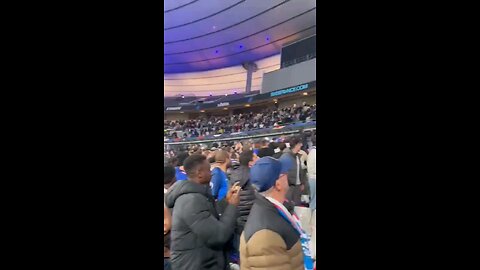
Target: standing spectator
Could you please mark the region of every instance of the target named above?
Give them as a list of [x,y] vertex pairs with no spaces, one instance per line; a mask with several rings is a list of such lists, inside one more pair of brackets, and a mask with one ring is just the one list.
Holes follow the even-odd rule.
[[225,245],[232,237],[237,214],[236,207],[240,201],[237,186],[233,187],[227,194],[228,205],[221,217],[217,214],[215,202],[210,192],[209,185],[211,178],[210,166],[205,157],[201,155],[192,155],[185,160],[184,165],[189,180],[176,183],[168,193],[166,199],[167,206],[173,209],[171,263],[174,270],[227,270],[227,256],[225,251]]
[[218,150],[215,155],[215,166],[212,171],[211,188],[213,197],[218,201],[221,201],[226,196],[228,189],[228,183],[227,170],[231,162],[228,152],[222,150]]
[[232,164],[234,163],[238,163],[239,159],[238,161],[238,154],[234,152],[232,153],[231,153],[230,157]]
[[[172,221],[171,218],[171,214],[169,209],[164,202],[164,269],[171,270],[170,259],[170,233]],[[175,171],[174,167],[169,165],[164,167],[164,195],[166,195],[168,190],[175,182]]]
[[175,168],[176,170],[176,180],[179,181],[187,180],[187,175],[184,169],[183,162],[184,164],[185,159],[189,156],[188,152],[181,152],[177,157],[177,165],[179,165]]
[[257,197],[251,211],[240,240],[241,270],[282,270],[280,269],[296,270],[313,269],[313,264],[307,247],[304,251],[303,242],[308,243],[308,239],[296,218],[290,214],[283,204],[286,198],[289,187],[287,175],[292,164],[290,159],[283,159],[279,160],[269,157],[265,157],[258,160],[251,169],[250,174],[250,179],[253,185],[260,193]]
[[167,164],[173,166],[173,167],[177,167],[178,163],[178,159],[175,157],[173,156],[169,158]]
[[237,153],[241,153],[243,149],[243,146],[241,142],[239,142],[235,144],[235,150]]
[[313,210],[317,209],[316,208],[316,136],[312,136],[312,143],[313,145],[308,155],[307,164],[308,178],[310,190],[310,208]]
[[307,162],[308,156],[307,152],[306,152],[302,149],[300,149],[298,153],[299,159],[300,157],[301,164],[301,168],[305,170],[307,169]]
[[[301,195],[307,195],[307,197],[310,193],[310,189],[307,175],[307,162],[308,156],[307,152],[302,149],[300,149],[297,155],[300,159],[301,169],[301,174],[305,175],[305,179],[306,179],[304,183],[304,188],[302,191]],[[301,143],[304,145],[305,145],[303,142]]]
[[285,151],[286,145],[284,142],[280,142],[279,144],[278,142],[278,149],[279,151],[274,154],[273,157],[277,159],[278,159],[282,156],[284,149]]
[[290,187],[287,194],[287,199],[291,202],[296,206],[301,205],[301,196],[303,191],[305,187],[306,179],[306,175],[305,171],[301,167],[301,163],[300,158],[298,154],[302,146],[301,140],[297,137],[292,137],[289,141],[290,147],[285,148],[282,155],[280,159],[287,159],[294,164],[291,168],[288,173],[288,182]]
[[253,150],[252,144],[248,141],[246,141],[243,145],[242,150],[244,151]]
[[236,153],[234,152],[230,154],[230,164],[227,169],[227,173],[228,185],[229,189],[232,185],[231,184],[231,176],[232,172],[238,168],[240,166],[239,161],[239,155]]
[[258,157],[261,158],[267,156],[273,156],[274,152],[274,151],[270,146],[269,148],[269,143],[266,139],[262,139],[259,144]]
[[170,165],[166,165],[164,168],[164,193],[165,195],[168,191],[168,189],[176,183],[176,174],[175,169],[174,167]]
[[239,214],[236,225],[233,243],[234,257],[238,259],[238,253],[240,241],[240,236],[242,232],[254,202],[255,198],[255,191],[250,182],[250,168],[254,165],[258,158],[252,151],[245,151],[240,154],[240,165],[237,169],[232,172],[230,184],[231,182],[233,186],[233,184],[238,183],[238,185],[241,189],[239,194],[240,198],[240,201],[238,206]]

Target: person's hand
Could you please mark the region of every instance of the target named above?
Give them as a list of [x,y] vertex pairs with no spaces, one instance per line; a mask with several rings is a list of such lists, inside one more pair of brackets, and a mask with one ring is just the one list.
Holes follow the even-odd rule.
[[237,206],[239,203],[239,193],[241,188],[240,187],[238,182],[234,184],[228,192],[226,198],[227,202],[230,204]]

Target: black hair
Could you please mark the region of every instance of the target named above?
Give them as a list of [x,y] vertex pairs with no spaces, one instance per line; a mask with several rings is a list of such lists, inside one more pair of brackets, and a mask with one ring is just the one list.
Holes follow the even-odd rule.
[[275,154],[274,149],[270,148],[260,148],[259,150],[258,148],[257,156],[260,158],[268,156],[273,156]]
[[274,142],[272,142],[269,144],[269,148],[274,149],[276,149],[278,147],[278,143]]
[[183,164],[185,172],[189,175],[192,175],[199,165],[203,163],[206,159],[206,157],[202,155],[197,154],[193,154],[186,158]]
[[249,150],[250,151],[245,151],[240,154],[239,163],[244,166],[248,166],[248,163],[253,160],[253,151]]
[[284,142],[280,142],[282,143],[279,143],[278,148],[282,151],[286,148],[286,144]]
[[290,148],[294,148],[297,144],[302,143],[302,139],[296,136],[294,137],[293,137],[289,140]]
[[267,141],[269,140],[263,139],[259,139],[256,143],[260,144],[260,146],[264,147],[262,146],[267,146],[269,142]]
[[178,162],[177,165],[180,166],[184,166],[184,163],[185,161],[189,156],[188,152],[182,152],[177,155]]
[[208,161],[210,163],[215,163],[215,156],[213,156],[209,158]]
[[164,167],[164,184],[170,184],[173,180],[175,176],[175,168],[173,166],[169,165],[168,165]]
[[167,164],[175,167],[178,163],[178,158],[174,157],[172,157],[168,160]]

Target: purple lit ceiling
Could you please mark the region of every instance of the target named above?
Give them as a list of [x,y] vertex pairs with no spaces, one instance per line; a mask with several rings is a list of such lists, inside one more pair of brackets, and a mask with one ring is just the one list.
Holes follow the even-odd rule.
[[190,0],[164,0],[164,73],[181,73],[210,70],[239,65],[247,61],[253,61],[265,58],[279,53],[283,45],[316,34],[316,1],[312,0]]

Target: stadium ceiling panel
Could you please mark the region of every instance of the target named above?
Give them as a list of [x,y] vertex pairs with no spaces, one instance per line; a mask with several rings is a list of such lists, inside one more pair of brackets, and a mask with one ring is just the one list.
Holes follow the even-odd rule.
[[316,34],[316,1],[312,0],[164,0],[164,72],[168,74],[205,71],[235,66],[247,61],[256,61],[268,57],[279,54],[282,46],[291,42]]
[[[230,95],[236,93],[241,93],[245,91],[246,79],[246,70],[240,65],[234,66],[207,71],[192,72],[184,73],[176,73],[164,74],[164,96],[179,96],[177,95],[194,96],[223,95]],[[280,67],[280,56],[279,54],[256,61],[258,67],[257,71],[253,73],[252,80],[252,91],[256,91],[261,89],[264,74],[276,70]]]

